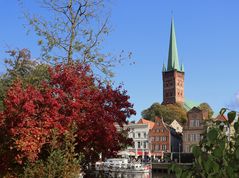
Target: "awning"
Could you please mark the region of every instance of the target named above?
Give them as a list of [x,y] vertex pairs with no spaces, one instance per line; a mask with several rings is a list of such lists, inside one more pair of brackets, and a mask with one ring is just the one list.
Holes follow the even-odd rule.
[[126,155],[130,155],[128,151],[121,151],[116,154],[120,156]]
[[117,155],[122,156],[134,156],[137,154],[135,152],[131,151],[121,151],[117,153]]

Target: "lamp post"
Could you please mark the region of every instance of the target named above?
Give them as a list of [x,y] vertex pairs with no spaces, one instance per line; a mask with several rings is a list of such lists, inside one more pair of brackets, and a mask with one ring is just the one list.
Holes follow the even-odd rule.
[[179,163],[181,163],[181,153],[180,155],[181,147],[181,143],[179,141]]

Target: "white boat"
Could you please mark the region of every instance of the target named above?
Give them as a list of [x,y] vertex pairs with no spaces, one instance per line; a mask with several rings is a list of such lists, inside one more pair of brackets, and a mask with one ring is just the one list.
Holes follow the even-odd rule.
[[139,173],[149,173],[151,170],[151,165],[149,165],[138,163],[129,163],[127,159],[117,158],[110,158],[112,159],[108,159],[104,162],[96,162],[95,167],[95,169],[100,171],[117,172],[122,172]]

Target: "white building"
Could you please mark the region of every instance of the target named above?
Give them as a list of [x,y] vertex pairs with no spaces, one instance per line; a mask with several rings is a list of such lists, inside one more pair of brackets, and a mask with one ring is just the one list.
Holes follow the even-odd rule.
[[129,124],[124,126],[124,129],[128,129],[129,130],[128,137],[133,139],[133,143],[134,143],[132,147],[128,147],[124,152],[127,152],[129,155],[137,157],[141,156],[143,157],[149,155],[150,155],[148,138],[149,130],[153,127],[154,123],[155,122],[148,121],[144,119],[140,119],[137,123],[129,123]]

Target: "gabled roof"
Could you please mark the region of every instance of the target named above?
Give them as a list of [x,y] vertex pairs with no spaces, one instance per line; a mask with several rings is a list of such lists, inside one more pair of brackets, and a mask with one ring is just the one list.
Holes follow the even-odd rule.
[[202,110],[197,107],[193,107],[192,109],[187,112],[201,112]]
[[226,116],[220,114],[213,120],[217,121],[226,122],[228,120]]
[[[163,118],[162,118],[158,116],[155,117],[155,122],[159,122],[157,121],[160,120],[165,128],[170,131],[170,127],[171,129],[172,127],[168,125],[168,124],[164,122]],[[156,123],[154,126],[155,127],[157,127]]]
[[142,118],[136,123],[139,124],[148,124],[150,129],[152,129],[153,128],[155,123],[151,121],[147,120],[143,118]]
[[191,110],[193,107],[198,107],[199,105],[199,103],[196,103],[196,102],[185,99],[183,106],[186,110],[187,111]]

